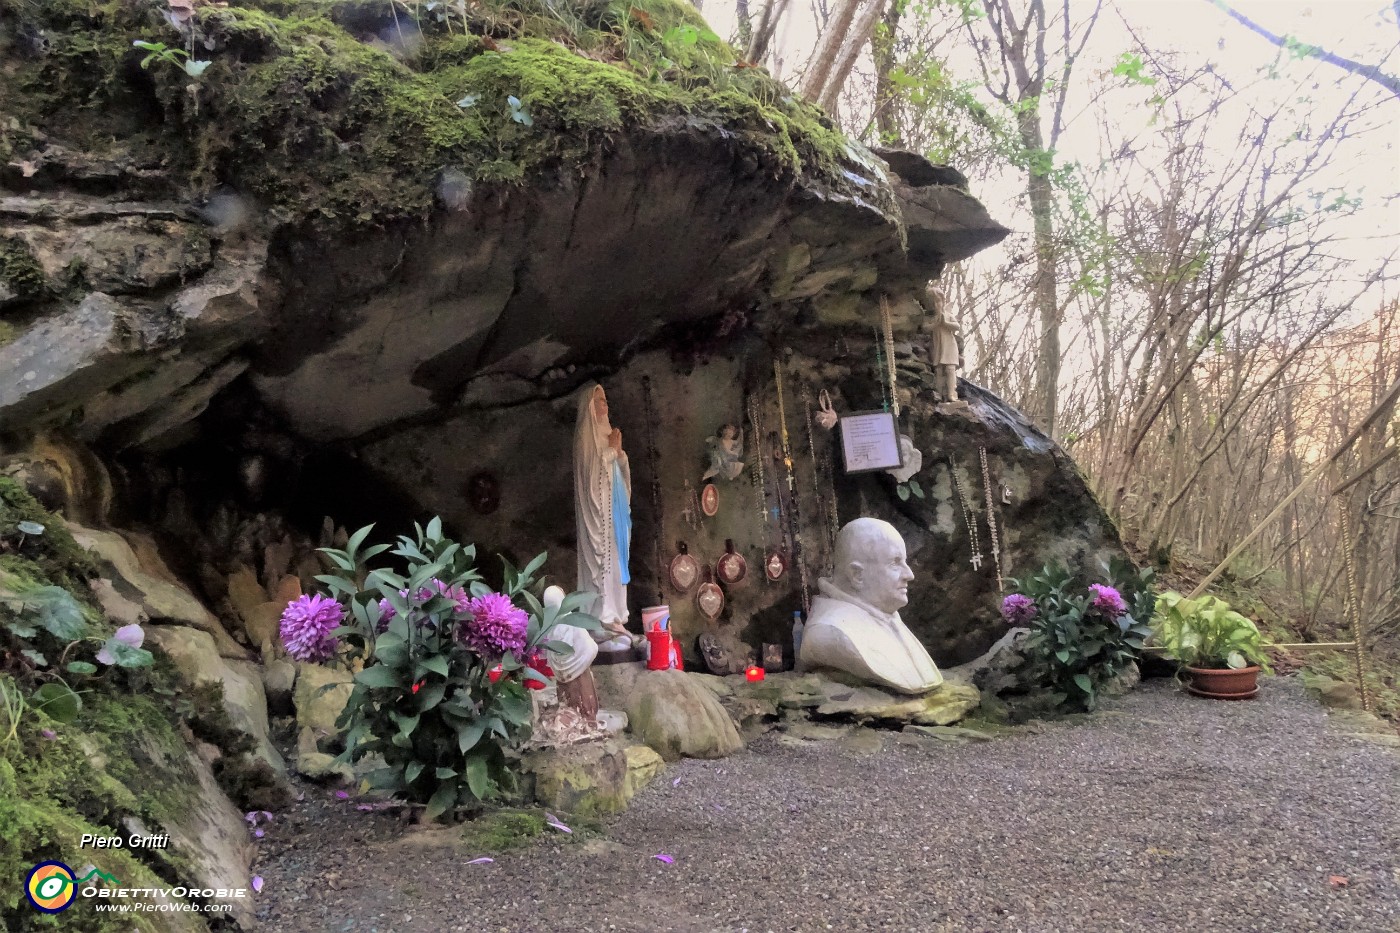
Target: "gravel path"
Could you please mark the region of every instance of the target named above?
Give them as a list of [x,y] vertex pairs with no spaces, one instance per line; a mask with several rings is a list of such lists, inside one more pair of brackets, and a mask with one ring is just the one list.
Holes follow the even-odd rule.
[[[1168,682],[1152,681],[1095,715],[990,742],[960,745],[861,730],[837,741],[799,743],[769,735],[731,759],[674,764],[606,827],[606,837],[579,842],[553,836],[485,865],[464,864],[477,853],[454,850],[452,830],[408,830],[386,813],[362,813],[319,788],[267,837],[259,869],[267,884],[258,907],[266,930],[377,933],[452,931],[866,931],[1203,931],[1395,933],[1400,930],[1400,753],[1342,734],[1292,678],[1273,678],[1252,703],[1209,702],[1179,694]],[[675,857],[669,866],[651,857],[660,851]]]

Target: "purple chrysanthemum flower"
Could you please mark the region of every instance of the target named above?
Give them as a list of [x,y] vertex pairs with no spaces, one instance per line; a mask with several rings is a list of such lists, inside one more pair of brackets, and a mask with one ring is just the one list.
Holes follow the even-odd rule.
[[497,658],[509,651],[519,651],[525,647],[529,616],[526,612],[514,606],[508,596],[496,593],[490,593],[471,599],[468,604],[469,618],[458,627],[457,638],[470,649],[484,657]]
[[1006,597],[1002,602],[1001,613],[1004,619],[1008,624],[1020,626],[1028,623],[1037,615],[1037,607],[1032,599],[1022,594],[1013,594]]
[[329,634],[341,624],[344,617],[344,608],[332,598],[318,594],[302,596],[288,604],[281,617],[280,628],[281,639],[289,655],[299,661],[323,661],[332,658],[339,641]]
[[1097,610],[1104,615],[1115,620],[1126,612],[1126,604],[1117,590],[1111,586],[1092,584],[1089,588],[1093,595],[1090,606],[1091,610]]
[[391,603],[387,599],[383,598],[378,601],[377,605],[379,616],[376,625],[376,632],[381,634],[387,631],[390,623],[396,616],[397,612]]

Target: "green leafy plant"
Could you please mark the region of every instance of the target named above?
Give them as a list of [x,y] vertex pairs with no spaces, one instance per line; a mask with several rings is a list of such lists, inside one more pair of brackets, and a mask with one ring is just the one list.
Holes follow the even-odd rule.
[[[71,722],[82,709],[81,697],[58,672],[79,676],[89,676],[99,673],[99,666],[134,668],[149,667],[154,657],[141,646],[145,634],[139,625],[127,625],[105,640],[99,635],[92,635],[82,608],[68,590],[58,586],[27,586],[11,582],[17,592],[0,594],[0,656],[12,660],[10,665],[27,679],[44,681],[34,692],[28,704],[61,722]],[[99,644],[94,656],[96,663],[80,659],[69,660],[70,653],[81,646]]]
[[532,126],[534,122],[531,116],[517,97],[511,95],[506,99],[511,111],[511,119],[515,122],[527,126]]
[[[392,550],[385,543],[360,550],[373,526],[358,530],[343,549],[321,549],[338,570],[318,577],[332,595],[304,595],[289,605],[282,622],[282,638],[290,654],[301,660],[335,660],[352,666],[362,664],[337,727],[344,732],[345,750],[339,760],[353,762],[374,754],[384,763],[367,777],[372,788],[425,805],[428,820],[497,797],[516,783],[508,753],[529,738],[532,711],[529,690],[544,688],[553,678],[545,652],[570,653],[570,647],[548,637],[557,624],[600,630],[600,622],[579,610],[595,598],[591,593],[571,593],[558,605],[544,606],[533,590],[547,555],[541,554],[520,571],[505,560],[502,591],[494,593],[475,568],[476,549],[444,538],[440,519],[435,518],[425,527],[415,526],[415,537],[400,536]],[[400,559],[400,570],[368,567],[368,562],[386,552]]]
[[1167,592],[1158,597],[1152,624],[1154,643],[1163,648],[1168,656],[1189,667],[1212,669],[1241,669],[1256,664],[1263,672],[1271,672],[1263,647],[1262,635],[1252,621],[1230,608],[1228,602],[1209,595],[1190,600],[1175,592]]
[[[1138,659],[1150,630],[1145,616],[1135,616],[1134,611],[1143,612],[1140,605],[1125,599],[1115,587],[1095,584],[1085,587],[1064,568],[1048,566],[1023,581],[1011,580],[1015,593],[1004,598],[1001,613],[1009,624],[1029,626],[1030,633],[1023,645],[1024,659],[1018,673],[1027,682],[1048,689],[1062,704],[1073,709],[1093,710],[1099,689]],[[1134,573],[1128,585],[1150,588],[1151,578]]]
[[911,495],[919,499],[925,499],[925,493],[920,483],[916,480],[912,478],[906,482],[896,484],[896,490],[897,494],[902,501],[908,501]]
[[141,60],[140,67],[148,70],[153,61],[164,62],[183,70],[189,77],[199,78],[213,62],[193,60],[188,52],[182,49],[167,46],[163,43],[135,40],[132,45],[149,53]]

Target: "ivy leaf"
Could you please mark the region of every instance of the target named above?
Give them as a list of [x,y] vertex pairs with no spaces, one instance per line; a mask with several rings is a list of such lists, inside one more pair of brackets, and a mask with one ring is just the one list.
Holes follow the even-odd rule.
[[81,698],[66,685],[58,682],[50,682],[39,688],[30,699],[32,705],[57,721],[66,724],[73,722],[82,708]]
[[84,675],[90,675],[97,672],[97,667],[89,662],[77,661],[73,661],[66,665],[66,670],[70,673]]
[[140,648],[112,639],[107,642],[103,649],[112,659],[112,665],[124,668],[139,668],[152,666],[154,658],[150,651]]
[[11,633],[19,638],[31,638],[38,634],[38,629],[26,622],[17,619],[6,622],[6,626]]
[[24,606],[34,609],[34,620],[49,633],[62,640],[69,641],[82,637],[86,631],[86,622],[76,601],[68,591],[59,586],[45,586],[24,593],[22,597]]
[[204,72],[212,63],[212,61],[206,61],[186,60],[183,65],[185,71],[190,77],[199,78]]
[[1080,688],[1086,695],[1093,696],[1093,688],[1092,683],[1088,676],[1084,674],[1076,674],[1073,679],[1076,686]]

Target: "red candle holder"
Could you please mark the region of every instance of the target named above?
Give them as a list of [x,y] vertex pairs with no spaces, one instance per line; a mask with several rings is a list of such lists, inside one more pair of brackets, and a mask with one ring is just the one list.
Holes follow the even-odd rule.
[[746,669],[746,677],[749,682],[763,681],[765,678],[765,672],[763,668],[758,666],[751,666]]

